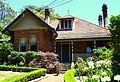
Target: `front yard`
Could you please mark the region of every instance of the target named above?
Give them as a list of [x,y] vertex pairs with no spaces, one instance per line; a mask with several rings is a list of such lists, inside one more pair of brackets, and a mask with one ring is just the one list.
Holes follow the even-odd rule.
[[18,72],[6,71],[0,71],[0,80],[2,80],[16,75],[23,74],[23,72]]

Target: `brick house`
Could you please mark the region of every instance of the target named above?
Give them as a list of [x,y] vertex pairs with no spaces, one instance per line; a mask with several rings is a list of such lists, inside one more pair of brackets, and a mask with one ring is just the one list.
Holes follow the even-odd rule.
[[69,15],[64,16],[58,19],[57,19],[51,23],[49,23],[49,12],[47,8],[45,11],[45,20],[44,20],[40,18],[31,11],[29,9],[25,9],[17,18],[6,27],[3,30],[4,33],[10,35],[11,37],[11,41],[12,41],[14,45],[14,49],[18,51],[45,51],[43,52],[50,51],[54,51],[54,52],[59,54],[60,56],[60,61],[63,62],[67,62],[76,61],[77,57],[80,56],[84,58],[94,55],[92,53],[92,49],[95,48],[100,48],[104,46],[107,46],[107,44],[110,40],[110,36],[107,34],[110,34],[109,30],[107,30],[107,29],[97,25],[91,23],[76,17]]

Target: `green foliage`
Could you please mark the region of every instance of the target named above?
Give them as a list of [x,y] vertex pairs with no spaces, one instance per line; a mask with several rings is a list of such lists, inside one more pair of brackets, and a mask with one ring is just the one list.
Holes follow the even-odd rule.
[[64,81],[67,82],[78,82],[74,79],[75,73],[76,75],[76,70],[72,69],[73,70],[69,70],[65,72],[64,77]]
[[8,60],[7,64],[11,65],[15,65],[22,66],[20,65],[24,66],[22,65],[27,66],[29,65],[27,64],[31,63],[29,62],[36,58],[38,57],[39,58],[37,55],[37,52],[30,51],[24,52],[22,52],[12,51],[11,54],[8,55]]
[[[25,67],[20,67],[12,66],[8,66],[0,65],[0,70],[12,70],[16,71],[14,70],[19,71],[28,72],[28,73],[23,74],[10,77],[11,78],[7,78],[5,79],[0,81],[1,82],[27,82],[34,79],[45,75],[46,73],[46,69],[41,68],[37,68]],[[28,71],[32,71],[30,72]]]
[[[109,60],[104,59],[106,60],[100,60],[96,58],[92,57],[89,57],[85,60],[81,59],[83,58],[78,58],[78,60],[75,64],[76,73],[79,77],[80,80],[82,80],[82,82],[99,82],[102,80],[100,79],[106,76],[110,78],[110,80],[113,76],[113,72],[111,71],[112,67],[112,62],[113,61]],[[84,76],[85,76],[88,78],[86,79],[80,78]],[[94,75],[98,77],[99,78],[94,77]]]
[[35,58],[39,58],[39,57],[35,55],[38,53],[30,51],[24,52],[20,52],[14,51],[11,43],[9,42],[2,42],[4,43],[0,43],[0,64],[5,65],[15,65],[22,66],[20,65],[24,66],[23,65],[27,66],[30,62],[31,61]]
[[7,4],[4,0],[0,0],[0,14],[1,12],[0,18],[1,18],[0,22],[4,24],[2,25],[5,25],[9,23],[9,22],[15,18],[16,14],[16,12],[8,5],[10,4]]
[[37,53],[32,51],[28,51],[26,52],[25,52],[23,56],[25,60],[24,65],[26,65],[27,66],[30,62],[31,61],[35,58],[39,56],[36,56]]
[[119,68],[120,70],[120,63],[119,65],[120,61],[120,15],[114,15],[112,16],[111,16],[110,20],[109,29],[111,32],[111,46],[113,51],[112,55],[113,54],[112,60],[113,64],[112,67],[113,65],[113,69],[112,69],[115,74],[120,74]]
[[[34,12],[35,14],[43,19],[45,18],[45,13],[44,12],[45,10],[39,7],[34,6],[30,5],[24,7],[27,8],[28,8]],[[56,19],[62,17],[57,14],[55,14],[53,9],[51,8],[49,8],[51,13],[50,12],[50,17],[51,21],[55,20]]]
[[8,64],[11,65],[24,65],[25,61],[24,54],[20,52],[14,51],[12,51],[11,54],[8,55]]
[[96,56],[98,56],[98,60],[103,60],[107,59],[107,60],[112,58],[112,50],[110,49],[106,49],[108,48],[104,47],[101,49],[94,49],[93,51]]
[[3,35],[1,31],[0,33],[0,39],[9,39],[9,36],[8,36],[4,34]]
[[4,43],[0,43],[0,63],[2,64],[6,62],[8,62],[8,55],[10,55],[13,50],[12,44],[8,42],[2,42]]
[[12,66],[4,65],[0,65],[0,70],[7,71],[11,71],[9,70],[20,72],[28,72],[40,69],[38,68],[26,67],[22,67]]

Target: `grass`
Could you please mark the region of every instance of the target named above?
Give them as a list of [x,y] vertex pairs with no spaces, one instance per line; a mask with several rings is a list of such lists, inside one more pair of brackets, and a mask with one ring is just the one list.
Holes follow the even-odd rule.
[[2,80],[16,75],[22,74],[24,73],[18,72],[6,71],[0,71],[0,80]]

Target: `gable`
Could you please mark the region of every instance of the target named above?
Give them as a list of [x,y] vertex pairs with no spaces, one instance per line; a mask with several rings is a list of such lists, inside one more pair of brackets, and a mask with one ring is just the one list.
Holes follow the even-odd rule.
[[36,15],[30,10],[27,8],[18,16],[8,25],[2,29],[2,32],[9,35],[13,32],[12,31],[20,30],[24,30],[37,29],[47,29],[56,34],[55,35],[57,38],[57,33],[54,28],[53,28],[40,18]]
[[29,29],[27,30],[32,29],[47,29],[47,27],[45,26],[37,20],[36,19],[36,18],[31,15],[32,14],[26,13],[22,18],[11,27],[10,26],[10,30],[14,31],[15,30],[25,30]]

